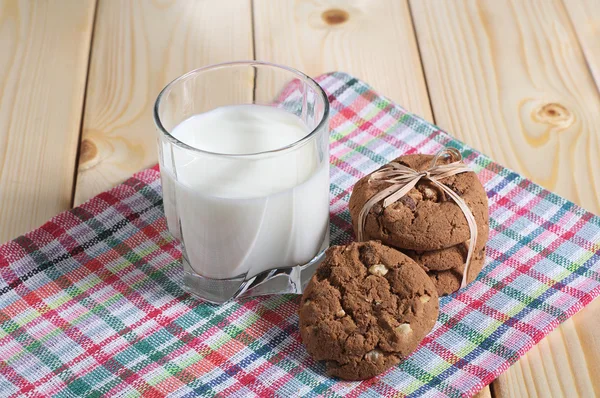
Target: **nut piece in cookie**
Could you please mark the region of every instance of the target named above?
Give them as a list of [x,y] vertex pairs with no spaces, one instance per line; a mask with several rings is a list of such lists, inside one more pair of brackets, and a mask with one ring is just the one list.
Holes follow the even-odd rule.
[[396,250],[375,241],[369,241],[330,248],[304,292],[299,311],[301,337],[308,351],[315,360],[326,361],[328,374],[347,380],[359,380],[369,378],[381,373],[410,355],[435,324],[439,308],[437,290],[423,269],[410,258]]

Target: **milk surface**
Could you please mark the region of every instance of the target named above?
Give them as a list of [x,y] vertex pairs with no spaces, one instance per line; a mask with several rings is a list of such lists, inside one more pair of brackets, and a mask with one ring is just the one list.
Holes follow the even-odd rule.
[[[162,170],[164,203],[169,229],[184,245],[185,259],[197,274],[210,278],[228,278],[246,275],[252,276],[268,269],[286,267],[307,263],[319,252],[328,236],[329,224],[329,161],[320,154],[314,139],[287,150],[250,156],[216,156],[173,147],[163,155],[164,166]],[[294,115],[274,107],[255,105],[238,105],[219,108],[209,112],[193,116],[177,125],[170,134],[190,146],[206,151],[232,155],[249,154],[276,150],[299,141],[310,132],[302,120]]]

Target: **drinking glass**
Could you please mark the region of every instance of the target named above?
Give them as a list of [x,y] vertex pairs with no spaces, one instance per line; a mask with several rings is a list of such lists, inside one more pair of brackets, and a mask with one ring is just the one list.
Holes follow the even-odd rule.
[[[238,297],[278,293],[301,293],[322,258],[329,243],[329,133],[328,124],[329,106],[326,94],[314,80],[293,68],[257,61],[246,61],[214,65],[194,70],[174,80],[161,91],[155,103],[154,118],[158,132],[158,142],[164,209],[169,231],[182,245],[183,287],[193,295],[213,303],[222,303]],[[182,142],[172,133],[176,126],[193,116],[231,105],[247,105],[250,112],[257,109],[254,105],[273,107],[296,116],[306,128],[306,134],[296,141],[281,147],[250,153],[224,153],[202,150],[202,141],[195,147]],[[220,133],[216,130],[202,131],[202,137]]]

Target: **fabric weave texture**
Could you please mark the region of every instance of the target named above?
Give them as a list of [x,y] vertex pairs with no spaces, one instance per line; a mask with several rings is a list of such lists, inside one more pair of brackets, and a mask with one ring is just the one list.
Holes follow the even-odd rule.
[[184,397],[220,395],[230,397],[263,396],[469,396],[485,386],[558,325],[589,303],[600,291],[600,219],[464,145],[435,126],[411,114],[374,91],[368,85],[345,73],[331,73],[318,78],[331,102],[331,244],[345,244],[353,239],[347,203],[355,181],[403,153],[434,153],[444,147],[458,148],[486,187],[490,205],[490,237],[485,268],[475,282],[451,296],[441,298],[438,323],[409,359],[382,375],[364,382],[344,382],[324,376],[324,366],[311,360],[300,342],[297,311],[300,296],[289,295],[261,297],[215,306],[197,300],[181,290],[180,245],[168,234],[162,208],[159,172],[156,167],[136,174],[124,183],[70,211],[58,215],[38,229],[0,246],[0,396],[163,396]]

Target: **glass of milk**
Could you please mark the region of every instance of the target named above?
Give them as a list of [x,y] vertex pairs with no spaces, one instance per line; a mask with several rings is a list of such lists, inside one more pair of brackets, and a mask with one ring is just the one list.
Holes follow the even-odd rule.
[[176,79],[162,90],[155,104],[154,116],[159,135],[158,144],[165,213],[169,231],[182,243],[183,285],[187,291],[207,301],[221,303],[237,297],[276,293],[301,293],[329,244],[329,139],[328,120],[329,106],[326,94],[314,80],[294,69],[262,62],[250,61],[221,64],[194,70]]

